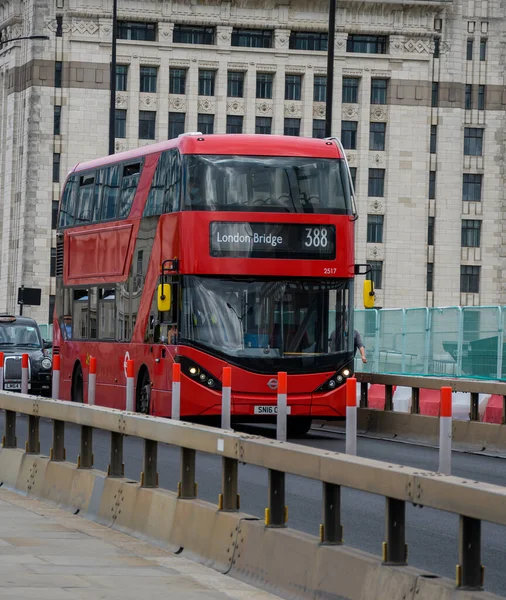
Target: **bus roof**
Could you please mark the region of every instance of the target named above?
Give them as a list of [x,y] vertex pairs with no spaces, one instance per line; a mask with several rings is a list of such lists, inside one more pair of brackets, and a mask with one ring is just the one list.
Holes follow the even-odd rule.
[[291,136],[247,134],[207,135],[186,134],[174,139],[145,146],[113,155],[77,164],[71,172],[82,171],[141,157],[176,147],[184,154],[238,155],[243,156],[276,156],[297,157],[330,158],[338,159],[342,157],[337,145],[334,141],[322,139]]

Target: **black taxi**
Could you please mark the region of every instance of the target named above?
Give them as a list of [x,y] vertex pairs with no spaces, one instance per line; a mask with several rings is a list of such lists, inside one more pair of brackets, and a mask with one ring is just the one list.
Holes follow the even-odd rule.
[[22,355],[26,353],[29,357],[28,372],[28,393],[36,395],[51,396],[52,370],[52,361],[48,353],[51,343],[43,341],[36,321],[30,318],[19,316],[0,314],[0,351],[4,356],[3,389],[7,391],[21,391]]

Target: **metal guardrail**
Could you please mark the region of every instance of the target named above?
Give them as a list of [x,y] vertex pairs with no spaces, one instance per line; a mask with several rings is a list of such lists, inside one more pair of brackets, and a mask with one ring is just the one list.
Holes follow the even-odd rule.
[[270,475],[265,522],[267,527],[286,527],[287,509],[285,505],[285,473],[322,481],[323,511],[320,539],[323,544],[342,544],[340,501],[341,485],[386,497],[386,540],[383,545],[383,562],[388,565],[407,565],[405,537],[405,502],[431,507],[460,515],[459,560],[457,586],[469,589],[481,589],[483,581],[480,543],[482,519],[506,526],[506,488],[377,461],[219,429],[110,409],[5,392],[0,394],[0,409],[5,410],[4,448],[16,448],[16,412],[28,415],[27,453],[40,454],[39,423],[40,418],[53,420],[53,443],[49,459],[56,461],[65,461],[65,422],[81,425],[81,450],[77,462],[80,469],[93,468],[93,428],[111,432],[111,452],[108,473],[109,477],[123,477],[123,436],[134,436],[144,439],[144,468],[141,480],[142,487],[157,487],[157,444],[162,443],[181,447],[179,499],[195,499],[197,491],[195,476],[196,451],[222,456],[222,490],[219,503],[220,510],[239,511],[238,492],[238,476],[239,462],[267,468]]
[[419,394],[421,389],[439,389],[443,386],[451,387],[453,392],[459,392],[470,393],[470,421],[479,421],[479,394],[502,395],[503,399],[503,410],[502,423],[506,425],[506,383],[467,379],[456,379],[440,377],[427,377],[358,372],[354,375],[361,385],[360,400],[360,408],[368,408],[368,384],[379,384],[385,386],[385,411],[393,411],[393,386],[411,387],[412,391],[411,414],[420,414]]

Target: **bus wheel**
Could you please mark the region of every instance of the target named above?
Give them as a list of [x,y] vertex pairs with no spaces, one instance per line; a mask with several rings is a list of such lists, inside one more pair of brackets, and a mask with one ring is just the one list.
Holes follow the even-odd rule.
[[293,417],[287,416],[287,437],[292,438],[296,438],[304,436],[309,430],[311,428],[312,420],[310,417]]
[[83,403],[83,374],[82,369],[80,364],[77,364],[74,369],[72,378],[71,397],[72,402]]
[[151,385],[149,374],[146,368],[142,368],[138,378],[138,381],[136,397],[136,412],[144,414],[150,414],[150,407]]

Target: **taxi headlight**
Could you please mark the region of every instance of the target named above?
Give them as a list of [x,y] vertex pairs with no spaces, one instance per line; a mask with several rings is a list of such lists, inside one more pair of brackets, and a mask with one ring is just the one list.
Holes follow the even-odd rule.
[[41,361],[41,365],[43,369],[50,370],[52,366],[52,362],[49,358],[45,358]]

